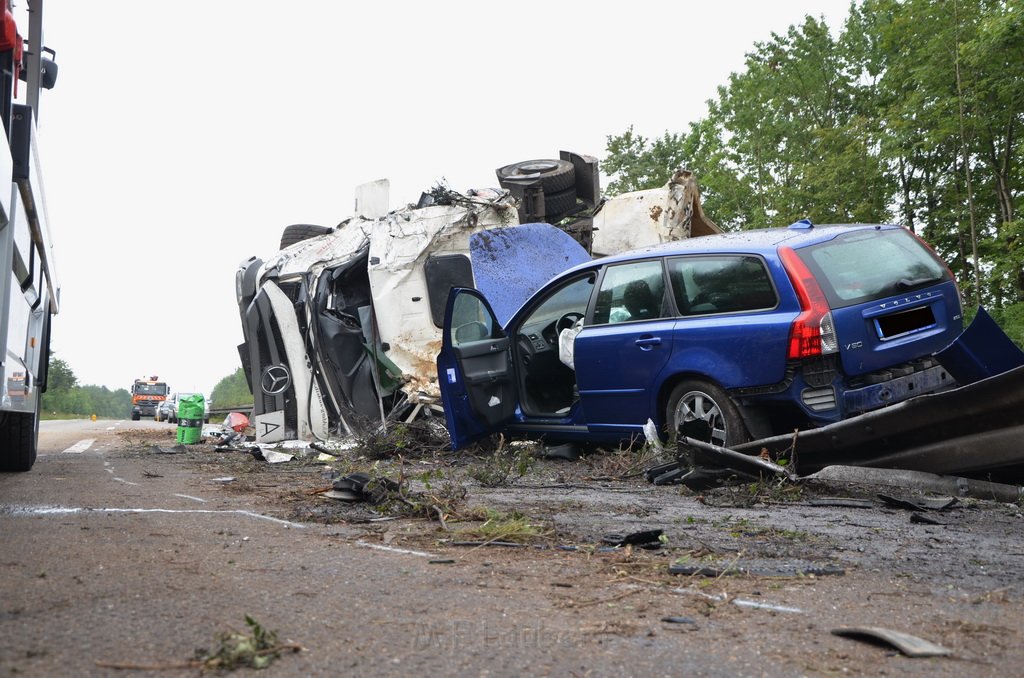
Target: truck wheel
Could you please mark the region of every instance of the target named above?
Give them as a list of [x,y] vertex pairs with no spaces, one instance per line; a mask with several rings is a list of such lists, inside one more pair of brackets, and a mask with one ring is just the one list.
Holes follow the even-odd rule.
[[302,241],[332,232],[334,229],[322,226],[305,224],[296,224],[288,226],[283,230],[280,243],[280,248],[283,249]]
[[26,472],[32,468],[37,456],[36,446],[37,442],[39,417],[37,412],[29,413],[9,412],[2,415],[0,423],[0,471]]
[[546,159],[535,159],[511,164],[500,168],[496,171],[499,183],[503,180],[524,178],[533,175],[540,175],[540,184],[546,196],[550,193],[559,193],[575,186],[575,169],[572,163],[564,160]]
[[576,205],[577,197],[574,188],[563,192],[544,196],[545,208],[545,217],[549,222],[553,223],[560,220]]
[[142,416],[138,413],[133,412],[131,416],[131,420],[134,421],[139,421],[141,417]]
[[686,380],[676,385],[668,400],[666,415],[669,436],[685,436],[723,447],[729,447],[750,440],[737,406],[724,390],[713,384],[697,380]]

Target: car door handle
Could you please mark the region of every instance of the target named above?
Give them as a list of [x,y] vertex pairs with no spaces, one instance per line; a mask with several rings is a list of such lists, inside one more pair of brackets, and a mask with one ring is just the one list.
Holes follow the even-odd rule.
[[662,341],[660,337],[648,335],[644,335],[636,339],[634,343],[643,350],[648,351],[654,347],[660,345]]

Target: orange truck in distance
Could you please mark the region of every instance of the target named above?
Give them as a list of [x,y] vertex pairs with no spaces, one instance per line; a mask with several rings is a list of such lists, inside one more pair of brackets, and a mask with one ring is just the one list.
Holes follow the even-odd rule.
[[147,379],[136,379],[130,389],[132,401],[131,418],[135,422],[143,416],[153,416],[161,402],[165,400],[169,392],[167,383],[159,381],[159,376],[152,376]]

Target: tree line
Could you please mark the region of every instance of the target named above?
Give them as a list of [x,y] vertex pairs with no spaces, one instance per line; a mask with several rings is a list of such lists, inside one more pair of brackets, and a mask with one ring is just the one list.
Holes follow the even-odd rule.
[[126,418],[131,410],[131,395],[127,389],[119,389],[112,391],[105,386],[87,385],[79,385],[77,377],[66,361],[51,355],[49,361],[47,383],[47,389],[41,396],[41,416],[90,416],[95,414],[99,417]]
[[706,213],[726,230],[779,226],[807,217],[815,223],[900,222],[931,244],[953,269],[968,306],[984,305],[1018,343],[1024,343],[1024,223],[1018,217],[1024,173],[1019,138],[1024,117],[1024,4],[1019,0],[865,0],[853,4],[843,27],[835,37],[821,19],[810,17],[752,48],[741,72],[733,73],[708,104],[707,115],[682,130],[647,139],[631,129],[608,137],[603,169],[614,178],[607,189],[612,194],[664,185],[675,168],[684,167],[697,173]]

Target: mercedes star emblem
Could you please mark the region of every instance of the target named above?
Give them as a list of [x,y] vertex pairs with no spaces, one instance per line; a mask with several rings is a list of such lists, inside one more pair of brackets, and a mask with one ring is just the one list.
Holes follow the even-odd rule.
[[271,396],[275,396],[284,392],[290,384],[290,375],[288,369],[283,365],[273,365],[268,367],[263,371],[261,379],[261,388],[264,393]]

